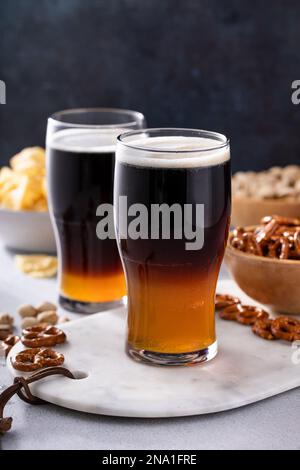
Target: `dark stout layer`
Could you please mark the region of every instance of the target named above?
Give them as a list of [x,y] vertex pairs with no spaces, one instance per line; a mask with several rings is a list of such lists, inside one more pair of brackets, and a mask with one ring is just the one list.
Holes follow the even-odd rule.
[[[187,251],[185,246],[187,239],[178,240],[174,239],[168,240],[159,239],[155,240],[121,240],[122,255],[130,260],[141,263],[167,265],[189,264],[192,268],[204,270],[224,249],[224,233],[227,228],[230,212],[230,160],[222,164],[202,168],[153,168],[142,166],[133,166],[126,163],[118,162],[116,171],[117,195],[126,195],[128,206],[137,203],[143,203],[151,214],[151,204],[166,204],[171,205],[177,203],[183,208],[185,204],[204,204],[204,248],[197,251]],[[171,235],[173,232],[173,221],[171,217]],[[149,234],[151,230],[151,218],[149,218]],[[118,200],[116,196],[115,202],[118,209]],[[134,218],[128,217],[129,222]]]

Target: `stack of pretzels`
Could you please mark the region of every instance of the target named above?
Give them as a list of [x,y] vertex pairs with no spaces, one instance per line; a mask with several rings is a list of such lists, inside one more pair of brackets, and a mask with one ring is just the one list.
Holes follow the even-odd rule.
[[277,216],[267,216],[262,219],[259,227],[249,228],[236,227],[230,235],[229,242],[232,247],[244,252],[254,255],[280,259],[289,259],[300,260],[300,219]]
[[66,336],[64,332],[55,326],[50,326],[47,324],[40,324],[36,326],[29,327],[23,330],[21,340],[22,344],[30,349],[24,350],[17,354],[14,359],[11,360],[13,367],[17,370],[24,372],[30,372],[47,367],[56,366],[61,366],[64,362],[64,356],[50,347],[66,342]]
[[242,324],[251,326],[253,333],[267,340],[271,340],[280,339],[292,342],[296,340],[300,340],[300,321],[286,316],[280,316],[274,319],[271,319],[266,311],[261,308],[242,304],[239,298],[225,294],[216,294],[215,305],[216,309],[219,313],[220,318],[232,321],[236,321]]

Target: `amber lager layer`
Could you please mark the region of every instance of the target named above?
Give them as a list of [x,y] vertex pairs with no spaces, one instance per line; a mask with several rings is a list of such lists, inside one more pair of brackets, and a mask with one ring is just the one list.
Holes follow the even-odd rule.
[[[122,143],[118,144],[115,182],[115,204],[118,209],[118,196],[127,196],[128,207],[136,203],[145,205],[150,213],[153,204],[181,205],[191,204],[194,208],[197,204],[204,205],[204,246],[198,250],[186,250],[186,239],[174,239],[174,222],[171,221],[171,239],[123,239],[117,226],[119,246],[126,275],[128,294],[128,350],[131,354],[140,353],[159,363],[162,355],[187,355],[206,350],[216,343],[214,312],[214,299],[216,284],[228,234],[230,211],[230,163],[228,146],[217,151],[184,154],[185,149],[213,147],[221,143],[202,139],[194,139],[186,140],[164,137],[128,142],[137,148],[122,147]],[[178,154],[151,152],[148,147],[173,149],[177,146],[181,147]],[[151,233],[151,220],[149,219],[149,233]]]

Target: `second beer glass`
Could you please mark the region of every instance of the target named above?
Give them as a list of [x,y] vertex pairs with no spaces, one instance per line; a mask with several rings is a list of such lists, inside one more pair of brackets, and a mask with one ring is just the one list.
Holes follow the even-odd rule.
[[75,109],[56,113],[48,120],[47,141],[47,170],[50,210],[56,233],[59,260],[60,304],[67,309],[83,313],[92,313],[118,305],[126,293],[123,272],[115,239],[101,240],[97,238],[96,227],[99,219],[96,215],[97,207],[101,204],[112,204],[116,138],[122,132],[132,129],[138,129],[144,127],[144,116],[137,112],[124,110],[100,108],[96,109]]
[[[181,129],[149,129],[142,131],[134,131],[121,135],[118,139],[116,154],[115,187],[114,201],[117,238],[126,276],[128,295],[128,326],[127,351],[133,358],[145,362],[164,365],[176,365],[197,363],[212,359],[217,353],[214,313],[214,301],[216,284],[228,234],[230,214],[230,184],[231,179],[229,143],[225,136],[213,132]],[[198,233],[198,240],[191,242],[190,233]]]

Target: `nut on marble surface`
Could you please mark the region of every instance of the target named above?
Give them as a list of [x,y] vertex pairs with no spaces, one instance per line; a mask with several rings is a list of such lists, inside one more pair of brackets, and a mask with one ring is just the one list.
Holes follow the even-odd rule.
[[29,317],[33,317],[37,316],[37,311],[32,305],[28,304],[24,304],[20,306],[18,310],[19,315],[23,318]]

